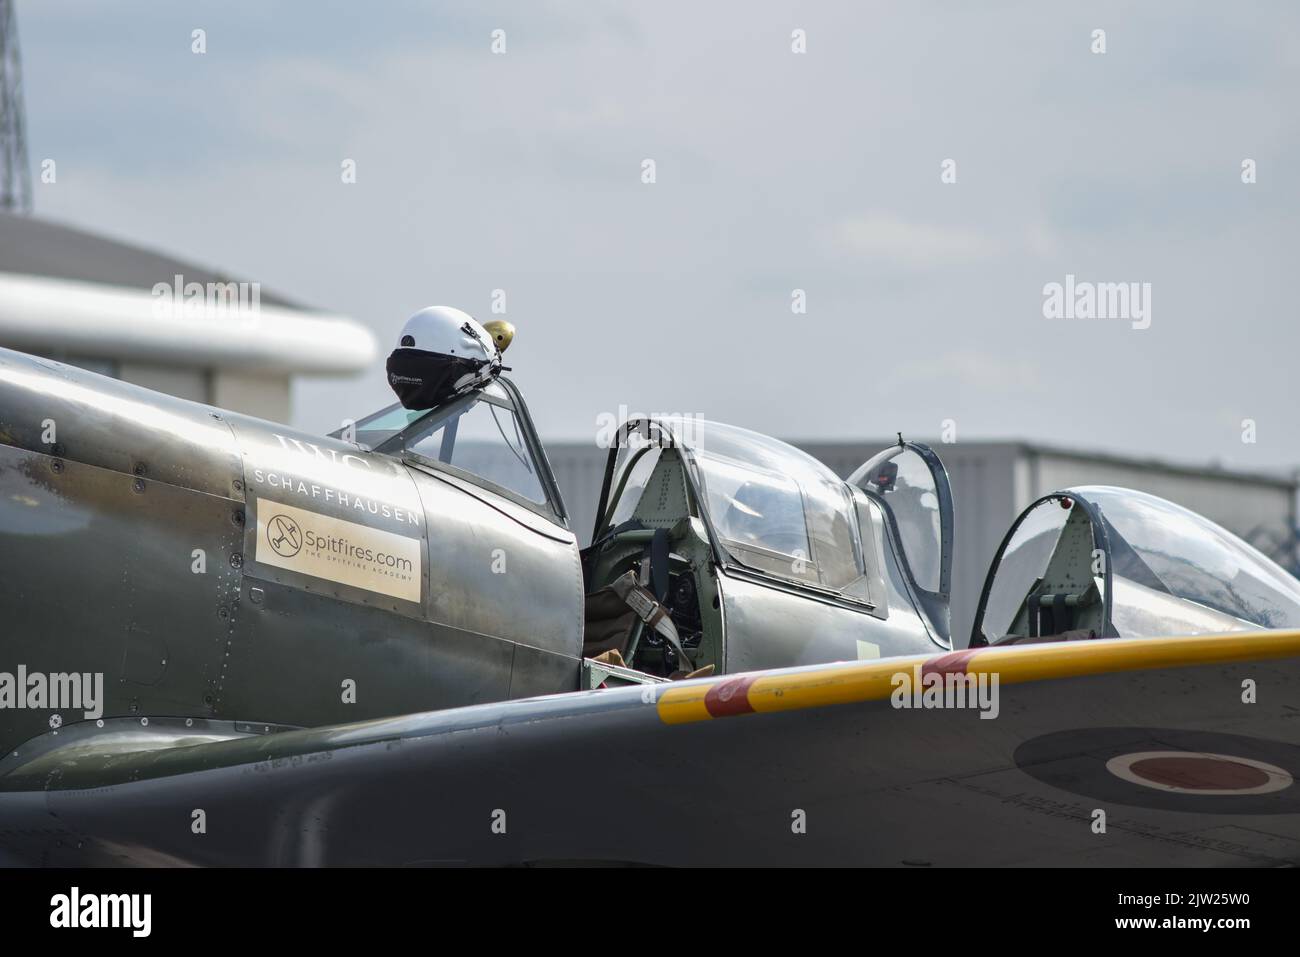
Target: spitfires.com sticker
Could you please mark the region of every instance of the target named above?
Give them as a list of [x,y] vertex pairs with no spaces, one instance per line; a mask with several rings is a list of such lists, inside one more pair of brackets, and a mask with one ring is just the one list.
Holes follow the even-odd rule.
[[259,498],[256,503],[257,523],[256,562],[380,593],[411,602],[420,601],[422,557],[420,540],[377,529]]

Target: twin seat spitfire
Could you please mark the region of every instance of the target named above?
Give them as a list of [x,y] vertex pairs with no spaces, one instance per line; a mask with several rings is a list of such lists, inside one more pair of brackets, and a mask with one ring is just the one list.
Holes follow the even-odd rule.
[[[876,709],[876,668],[910,672],[915,661],[1004,660],[1035,648],[1101,652],[1111,639],[1241,633],[1300,626],[1300,585],[1263,555],[1203,518],[1154,497],[1112,488],[1079,488],[1043,498],[1018,518],[991,567],[968,651],[954,652],[948,612],[954,511],[946,472],[931,448],[900,440],[843,481],[818,461],[779,441],[732,426],[667,417],[625,423],[610,450],[591,545],[581,550],[521,393],[506,377],[428,413],[391,407],[357,422],[354,435],[324,437],[171,397],[40,358],[0,349],[0,673],[103,675],[102,717],[0,707],[0,855],[37,862],[386,863],[433,860],[744,861],[747,829],[763,819],[698,813],[697,801],[783,802],[781,756],[846,773],[838,794],[867,772],[857,732],[823,718],[835,703]],[[490,781],[522,810],[552,806],[544,841],[537,820],[484,855],[460,816],[503,809]],[[883,851],[845,819],[792,852],[822,862]],[[455,810],[376,825],[379,803],[396,814],[395,792],[433,797],[430,765],[412,759],[425,746],[440,753],[437,794]],[[681,730],[697,718],[768,711],[762,759],[747,734],[712,741],[719,732]],[[542,783],[500,780],[511,737],[533,748],[517,767],[549,757]],[[194,842],[188,824],[193,807],[239,816],[221,839]],[[1024,727],[1009,738],[984,737],[987,760],[1013,768],[1015,746],[1034,736]],[[621,773],[624,804],[600,798],[610,830],[593,826],[592,794]],[[691,794],[691,825],[667,828],[657,811]],[[707,769],[751,758],[724,789]],[[552,805],[567,793],[576,817],[567,831]],[[787,796],[806,811],[831,792]],[[1005,707],[981,728],[1010,727]],[[1232,654],[1258,655],[1262,646],[1236,643]],[[624,844],[632,818],[649,823]],[[816,665],[808,678],[777,670]],[[596,696],[561,694],[605,686]]]

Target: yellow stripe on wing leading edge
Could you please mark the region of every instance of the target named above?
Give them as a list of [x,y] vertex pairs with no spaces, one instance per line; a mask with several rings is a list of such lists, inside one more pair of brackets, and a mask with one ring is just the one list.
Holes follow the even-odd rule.
[[999,683],[1008,684],[1128,671],[1170,668],[1300,656],[1300,631],[1258,631],[1241,633],[1188,637],[1095,640],[969,649],[938,655],[835,664],[794,671],[758,672],[670,686],[657,697],[658,714],[663,722],[674,724],[749,713],[791,710],[885,699],[894,691],[893,676],[919,667],[924,671],[973,674],[997,672]]

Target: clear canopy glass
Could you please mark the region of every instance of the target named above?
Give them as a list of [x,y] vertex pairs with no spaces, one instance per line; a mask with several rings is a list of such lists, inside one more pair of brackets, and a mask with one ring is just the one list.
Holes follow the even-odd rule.
[[[1110,528],[1113,576],[1138,587],[1127,591],[1131,596],[1159,594],[1163,592],[1219,613],[1211,621],[1211,628],[1231,624],[1219,615],[1267,628],[1300,627],[1300,582],[1248,543],[1197,513],[1154,496],[1125,489],[1091,485],[1074,490],[1098,508]],[[1121,593],[1116,589],[1116,612],[1118,616]]]
[[[1022,517],[993,570],[980,627],[985,639],[996,642],[1014,629],[1027,597],[1058,556],[1066,523],[1086,505],[1105,528],[1110,576],[1110,624],[1120,637],[1150,637],[1225,633],[1262,628],[1300,628],[1300,582],[1249,544],[1203,516],[1156,496],[1121,488],[1089,485],[1057,493],[1035,504]],[[1100,589],[1105,582],[1094,564],[1093,580]]]
[[861,488],[887,508],[894,518],[905,555],[917,584],[931,593],[940,591],[942,552],[942,512],[934,476],[929,466],[916,451],[907,447],[895,446],[876,455],[851,475],[848,482]]
[[[355,424],[355,441],[364,448],[392,453],[410,452],[429,460],[449,465],[517,494],[536,504],[547,504],[547,496],[511,398],[499,383],[491,382],[482,389],[432,410],[408,410],[396,404],[362,419]],[[392,447],[394,438],[405,432],[399,447]]]
[[[429,413],[425,410],[408,410],[396,403],[364,417],[356,422],[352,431],[357,444],[368,450],[373,450],[399,433],[423,416]],[[341,429],[329,434],[335,437],[344,436],[348,430]]]
[[665,442],[688,451],[694,464],[694,477],[703,494],[715,532],[736,562],[779,575],[838,589],[861,576],[862,570],[849,495],[841,479],[820,461],[787,444],[757,432],[693,417],[663,416],[652,421],[668,434],[663,437],[632,432],[617,456],[613,489],[617,493],[624,473],[631,469],[609,523],[615,526],[631,516]]
[[1055,550],[1071,510],[1063,507],[1060,499],[1050,499],[1036,505],[1023,518],[1008,542],[999,560],[985,606],[981,626],[985,638],[991,642],[1001,638],[1009,632],[1028,594],[1045,570]]

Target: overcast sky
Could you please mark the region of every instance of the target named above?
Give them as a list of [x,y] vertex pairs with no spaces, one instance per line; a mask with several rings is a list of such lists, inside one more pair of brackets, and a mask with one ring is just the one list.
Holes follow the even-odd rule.
[[[34,184],[37,214],[170,252],[368,324],[388,352],[405,317],[427,303],[454,304],[488,320],[493,289],[502,289],[519,336],[508,357],[544,436],[591,439],[602,411],[686,411],[791,438],[935,437],[953,419],[958,440],[1012,438],[1249,467],[1300,466],[1295,367],[1300,156],[1300,7],[1292,3],[729,3],[117,2],[18,0],[31,161],[57,160],[57,184]],[[1044,317],[1044,284],[1078,282],[1151,283],[1150,321]],[[295,391],[297,424],[320,431],[389,401],[380,365],[364,379],[302,382]],[[207,53],[191,53],[191,32],[206,30]],[[792,313],[792,290],[806,290],[807,314]],[[342,160],[356,160],[357,183],[342,183]],[[1257,183],[1242,183],[1244,159],[1257,162]],[[956,183],[940,181],[944,160],[956,160]],[[656,183],[641,182],[644,159],[655,160]],[[506,54],[491,52],[495,29],[505,30]],[[791,52],[795,29],[806,31],[806,53]],[[1106,53],[1093,53],[1093,30],[1105,29]],[[1257,442],[1242,442],[1244,419],[1255,420]]]

